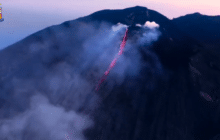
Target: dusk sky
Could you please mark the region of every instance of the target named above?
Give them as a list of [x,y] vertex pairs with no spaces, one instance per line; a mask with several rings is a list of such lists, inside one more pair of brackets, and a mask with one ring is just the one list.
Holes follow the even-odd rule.
[[199,12],[199,13],[207,15],[220,15],[220,11],[219,4],[220,6],[220,1],[214,0],[170,0],[168,1],[160,0],[107,0],[59,0],[1,0],[0,2],[1,4],[3,17],[5,21],[0,23],[0,50],[36,32],[49,26],[60,24],[65,21],[73,20],[79,17],[86,16],[94,12],[105,9],[122,9],[137,6],[137,5],[146,7],[152,10],[156,10],[170,19],[185,15],[191,13]]

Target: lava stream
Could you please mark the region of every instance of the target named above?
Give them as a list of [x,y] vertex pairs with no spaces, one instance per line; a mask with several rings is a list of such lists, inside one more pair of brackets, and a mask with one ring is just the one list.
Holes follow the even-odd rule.
[[120,46],[120,49],[117,55],[113,60],[106,71],[105,72],[104,74],[99,81],[97,86],[96,87],[97,92],[98,91],[102,82],[106,80],[107,76],[112,68],[114,67],[117,61],[117,60],[120,56],[121,54],[122,56],[123,50],[124,50],[127,39],[128,30],[127,28],[122,42]]

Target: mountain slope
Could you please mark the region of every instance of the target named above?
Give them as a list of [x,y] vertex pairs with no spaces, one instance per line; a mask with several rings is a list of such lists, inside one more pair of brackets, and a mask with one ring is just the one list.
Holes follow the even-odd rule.
[[[193,48],[196,52],[196,49],[201,47],[200,43],[197,42],[189,37],[183,32],[178,29],[173,23],[173,22],[161,14],[155,11],[140,6],[136,6],[136,7],[129,8],[122,10],[105,10],[96,12],[92,14],[87,17],[78,19],[86,22],[95,21],[99,22],[104,21],[106,21],[115,24],[119,22],[128,25],[132,25],[139,24],[143,25],[146,21],[154,21],[160,25],[159,29],[162,34],[158,42],[156,42],[154,49],[160,54],[159,56],[161,57],[161,61],[169,61],[164,63],[166,63],[172,67],[174,65],[178,65],[180,60],[181,61],[185,61],[187,56],[188,57],[191,55]],[[170,62],[177,59],[181,59],[176,62],[171,63],[173,64],[168,64]],[[180,47],[176,47],[176,46],[180,45]],[[173,60],[167,60],[171,58]],[[169,55],[169,58],[166,57]]]
[[[181,140],[205,140],[212,139],[220,133],[219,106],[219,86],[220,79],[219,64],[220,60],[219,56],[182,32],[173,22],[158,12],[139,6],[119,10],[107,10],[99,11],[85,17],[71,21],[67,21],[57,26],[52,26],[31,35],[23,40],[0,51],[0,122],[0,139],[48,139],[59,140],[63,139],[98,140],[139,140],[143,139],[156,140],[176,139]],[[125,28],[115,31],[111,28],[119,22],[128,26],[128,38],[123,55],[119,59],[98,92],[94,90],[95,86],[117,53],[125,32]],[[160,27],[154,29],[135,26],[135,24],[145,25],[146,21],[155,21]]]
[[220,29],[220,25],[219,27],[220,21],[220,16],[211,16],[203,15],[199,13],[193,13],[195,14],[191,14],[176,18],[175,18],[172,20],[175,25],[182,31],[186,33],[187,35],[196,39],[201,42],[206,44],[207,45],[215,45],[220,46],[220,40],[219,42],[220,37],[220,33],[219,35]]

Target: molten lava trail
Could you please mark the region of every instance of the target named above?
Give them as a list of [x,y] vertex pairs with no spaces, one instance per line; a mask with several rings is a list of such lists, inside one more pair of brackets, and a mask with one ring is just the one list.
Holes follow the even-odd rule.
[[127,28],[122,42],[120,46],[120,49],[117,55],[113,60],[106,71],[105,72],[104,74],[99,81],[96,87],[97,92],[98,91],[100,87],[100,86],[102,83],[102,82],[106,80],[107,76],[109,73],[112,68],[113,70],[113,68],[115,65],[117,61],[117,60],[120,56],[120,54],[121,56],[125,47],[126,42],[127,40],[128,30]]

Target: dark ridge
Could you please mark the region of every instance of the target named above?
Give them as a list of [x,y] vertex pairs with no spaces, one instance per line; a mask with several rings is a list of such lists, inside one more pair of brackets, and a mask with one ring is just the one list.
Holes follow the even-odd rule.
[[[202,41],[214,41],[211,32],[218,37],[214,38],[218,40],[219,26],[219,17],[212,17],[206,16],[196,13],[171,20],[157,12],[141,6],[132,7],[120,10],[102,10],[72,21],[67,21],[59,25],[46,28],[27,37],[21,41],[10,46],[0,52],[0,119],[6,119],[8,124],[9,119],[17,118],[17,115],[29,110],[29,97],[33,95],[32,90],[26,91],[22,91],[22,89],[28,89],[25,82],[21,87],[22,80],[26,82],[33,82],[33,89],[49,98],[50,104],[64,108],[65,111],[75,111],[79,113],[85,112],[94,122],[94,126],[85,130],[83,134],[87,140],[203,140],[210,140],[217,136],[220,132],[220,102],[218,102],[220,90],[219,86],[220,82],[220,49],[216,47],[204,47]],[[104,21],[110,26],[118,23],[118,22],[129,25],[128,40],[132,42],[130,47],[136,49],[132,45],[137,46],[138,62],[141,70],[135,76],[126,74],[120,85],[117,80],[121,80],[119,76],[114,76],[110,75],[103,84],[98,92],[93,90],[93,86],[101,73],[99,68],[96,63],[100,57],[91,51],[90,54],[84,55],[85,41],[90,41],[91,47],[95,48],[97,43],[104,43],[96,39],[92,40],[97,31]],[[147,21],[153,21],[160,25],[158,29],[161,34],[158,40],[150,44],[146,44],[140,45],[136,42],[145,30],[134,25],[137,24],[143,24]],[[33,132],[44,133],[37,129],[32,131],[31,127],[25,127],[21,134],[22,138],[37,139],[37,134]],[[54,75],[66,80],[57,86],[57,90],[51,89],[51,84]],[[124,57],[129,60],[136,59],[132,54],[133,51],[128,51],[124,53]],[[212,99],[208,100],[203,94],[209,95]],[[130,68],[136,67],[132,61]],[[204,33],[210,36],[205,38]],[[123,39],[123,34],[118,36]],[[17,85],[15,79],[19,79]],[[16,91],[21,89],[20,94]],[[112,45],[111,47],[120,47]],[[34,46],[33,50],[29,49]],[[131,69],[127,68],[126,72]],[[49,131],[45,133],[49,135]]]
[[213,16],[203,15],[199,13],[193,13],[195,14],[190,14],[173,19],[172,21],[178,28],[180,30],[189,36],[195,39],[203,44],[208,47],[209,46],[216,47],[220,46],[220,23],[220,16]]
[[67,21],[62,24],[60,24],[67,28],[70,28],[71,27],[70,22],[71,21]]

